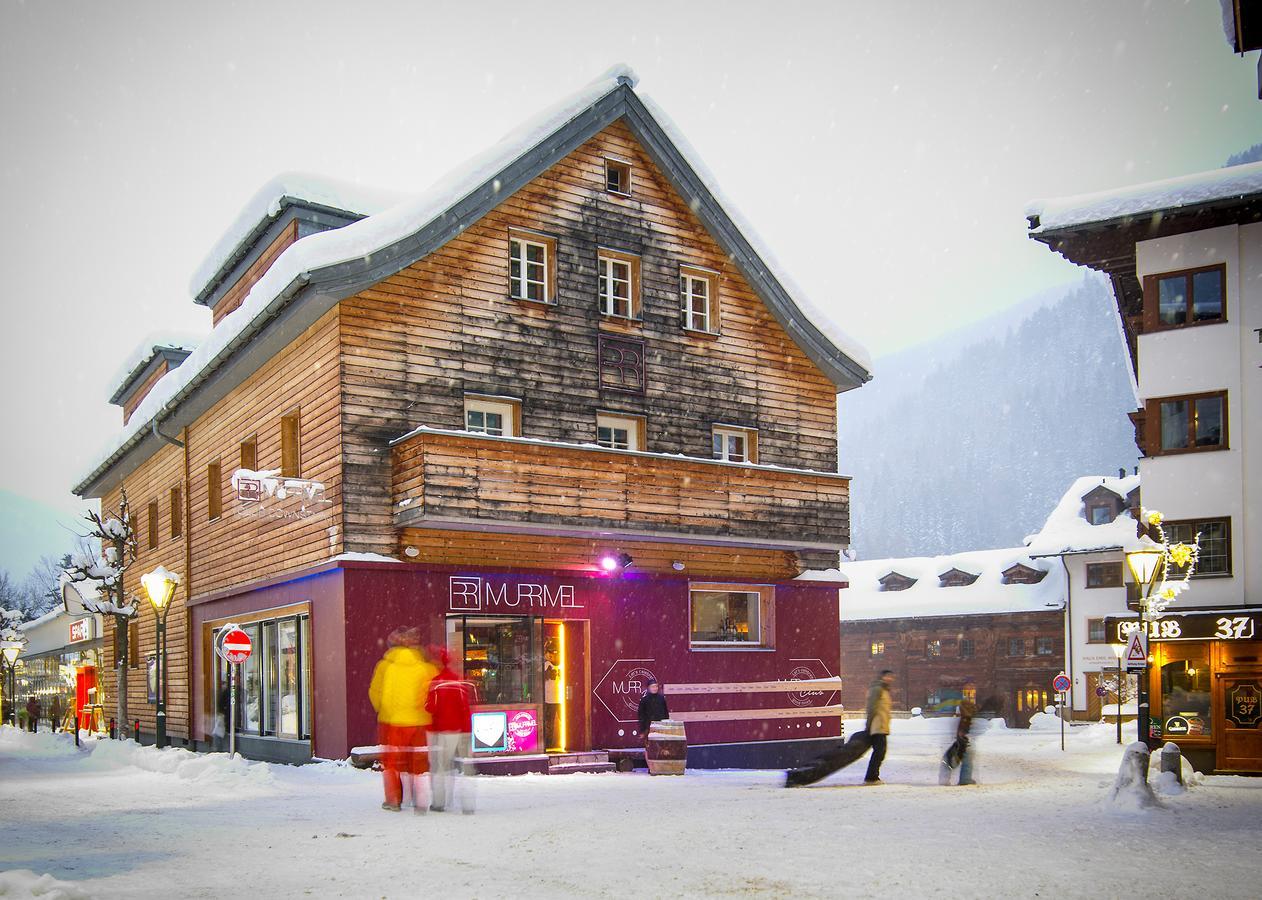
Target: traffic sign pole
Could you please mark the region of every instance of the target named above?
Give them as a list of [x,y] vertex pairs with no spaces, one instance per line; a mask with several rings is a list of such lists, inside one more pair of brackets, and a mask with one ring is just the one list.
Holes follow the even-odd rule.
[[1069,677],[1063,671],[1053,679],[1052,687],[1058,698],[1059,712],[1061,723],[1061,750],[1065,751],[1065,723],[1066,693],[1072,688],[1072,683]]
[[230,690],[230,722],[229,726],[230,740],[230,758],[235,758],[235,732],[236,710],[236,673],[237,665],[229,663],[229,668]]
[[230,695],[229,714],[230,757],[235,757],[235,732],[237,697],[236,681],[238,668],[252,654],[252,642],[248,634],[234,623],[228,623],[221,632],[217,649],[218,654],[229,666],[229,691]]

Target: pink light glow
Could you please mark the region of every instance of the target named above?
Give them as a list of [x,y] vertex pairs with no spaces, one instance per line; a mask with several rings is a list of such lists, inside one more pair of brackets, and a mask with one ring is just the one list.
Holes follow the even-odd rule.
[[612,573],[618,566],[618,562],[616,558],[611,555],[606,555],[600,559],[601,568],[606,572]]

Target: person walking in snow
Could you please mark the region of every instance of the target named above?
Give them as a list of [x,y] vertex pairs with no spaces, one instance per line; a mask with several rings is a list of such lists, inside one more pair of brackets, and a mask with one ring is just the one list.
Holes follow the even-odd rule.
[[958,706],[955,736],[954,742],[944,755],[940,773],[940,783],[946,785],[950,783],[952,769],[959,766],[959,785],[974,785],[975,747],[971,733],[977,712],[976,703],[969,698],[975,695],[975,686],[970,683],[965,685],[962,697]]
[[437,671],[420,650],[420,631],[415,628],[400,628],[391,633],[387,639],[388,649],[375,668],[369,690],[369,699],[377,713],[379,726],[378,739],[382,748],[383,782],[385,798],[381,808],[399,812],[408,793],[416,813],[425,813],[427,805],[423,775],[429,766],[422,749],[431,717],[425,706],[429,685]]
[[27,700],[26,709],[28,717],[28,727],[31,732],[36,732],[38,729],[38,724],[41,713],[41,706],[40,702],[36,696],[32,696]]
[[646,692],[641,699],[638,706],[638,720],[641,733],[647,748],[648,735],[652,722],[664,720],[670,718],[666,700],[656,679],[649,678]]
[[871,755],[865,776],[864,783],[869,785],[880,784],[880,767],[886,755],[892,705],[890,689],[895,677],[891,670],[883,670],[870,687],[867,697],[866,707],[867,731],[871,746]]
[[442,667],[430,683],[425,707],[433,719],[428,734],[432,802],[429,809],[442,812],[454,801],[457,790],[456,775],[461,773],[458,790],[464,814],[474,813],[472,785],[457,761],[467,758],[471,751],[471,716],[475,693],[473,685],[463,679],[451,668],[449,652],[445,647],[431,653]]

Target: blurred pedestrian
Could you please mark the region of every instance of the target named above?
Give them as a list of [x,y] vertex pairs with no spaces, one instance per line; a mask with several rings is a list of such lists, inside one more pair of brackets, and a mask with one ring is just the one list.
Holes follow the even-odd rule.
[[40,702],[36,696],[32,695],[27,701],[26,708],[28,719],[28,727],[31,732],[36,732],[41,712],[41,706]]
[[647,689],[640,701],[638,707],[638,719],[641,735],[647,747],[648,735],[653,722],[669,719],[669,712],[666,699],[660,685],[656,679],[650,678],[647,684]]
[[63,714],[61,699],[60,695],[54,695],[51,704],[51,726],[53,731],[59,730],[62,725],[62,712]]
[[381,808],[398,812],[409,795],[415,812],[425,813],[427,804],[423,775],[428,767],[423,748],[431,718],[425,707],[429,685],[437,671],[420,650],[420,631],[415,628],[400,628],[391,633],[387,639],[388,649],[375,668],[369,691],[369,699],[377,713],[379,726],[378,739],[382,748],[383,782],[385,798]]
[[451,668],[449,651],[445,648],[439,648],[431,653],[442,668],[429,684],[426,708],[432,718],[428,738],[432,799],[429,809],[441,812],[453,803],[458,793],[463,814],[474,813],[472,785],[464,766],[471,752],[471,718],[475,692],[472,684],[464,680]]
[[970,683],[965,685],[957,711],[955,739],[944,755],[940,772],[940,783],[945,785],[950,783],[951,773],[955,768],[959,768],[959,785],[975,784],[975,748],[973,732],[974,722],[977,714],[975,686]]
[[870,687],[867,698],[866,709],[867,724],[866,729],[871,746],[871,754],[863,783],[870,785],[880,784],[880,768],[886,755],[892,707],[890,688],[894,680],[894,673],[890,670],[883,670]]

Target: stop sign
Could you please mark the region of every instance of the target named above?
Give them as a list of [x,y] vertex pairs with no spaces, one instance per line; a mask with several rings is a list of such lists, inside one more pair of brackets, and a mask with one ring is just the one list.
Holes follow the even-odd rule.
[[220,651],[223,658],[230,663],[239,664],[248,659],[252,651],[252,643],[248,634],[239,628],[235,627],[225,632],[221,639]]

